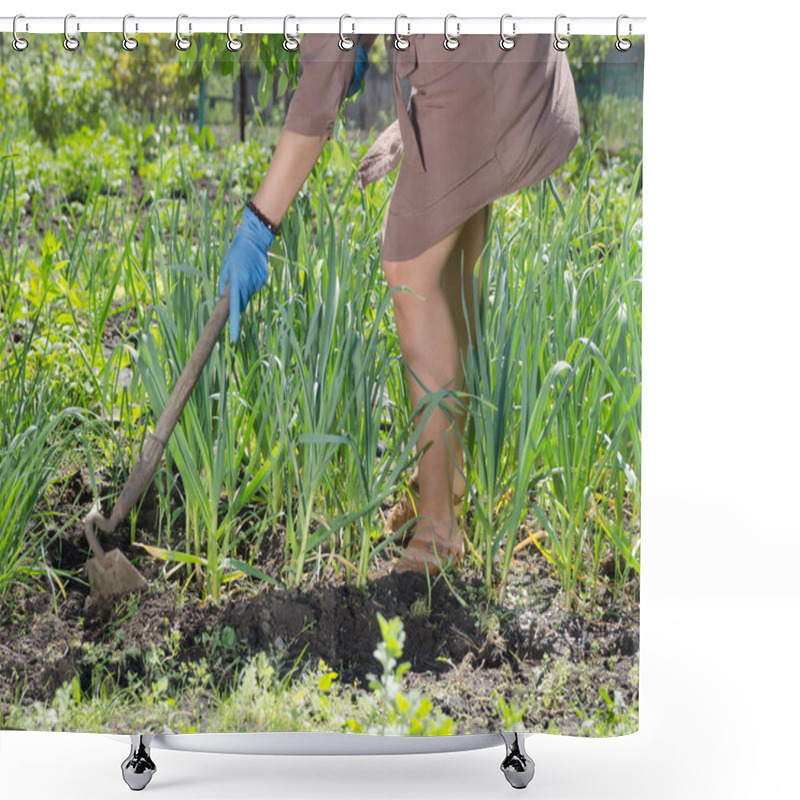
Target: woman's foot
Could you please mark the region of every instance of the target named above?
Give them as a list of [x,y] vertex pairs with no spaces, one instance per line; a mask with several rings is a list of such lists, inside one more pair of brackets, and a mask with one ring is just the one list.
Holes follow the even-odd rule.
[[428,573],[434,577],[449,566],[457,566],[463,558],[466,550],[466,537],[456,523],[434,525],[432,521],[419,519],[414,526],[414,534],[400,559],[394,563],[391,571],[396,573],[411,572],[422,574]]
[[[391,536],[396,533],[417,515],[417,506],[419,499],[418,473],[415,471],[409,481],[408,487],[403,489],[396,504],[390,509],[386,521],[386,535]],[[453,499],[456,521],[460,521],[465,491],[463,485],[455,489]],[[414,527],[409,525],[399,543],[404,545],[411,535]]]

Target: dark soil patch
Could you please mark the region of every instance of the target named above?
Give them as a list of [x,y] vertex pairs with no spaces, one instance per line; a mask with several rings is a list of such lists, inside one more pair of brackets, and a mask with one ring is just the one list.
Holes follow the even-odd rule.
[[[524,720],[528,730],[546,730],[554,724],[563,733],[577,733],[581,722],[574,708],[597,709],[601,687],[619,690],[628,706],[638,701],[638,599],[631,589],[619,600],[609,587],[601,589],[592,610],[566,612],[560,588],[544,558],[531,547],[523,549],[515,559],[504,602],[483,600],[483,578],[466,567],[450,580],[452,589],[440,578],[429,586],[423,576],[390,574],[388,559],[376,565],[376,574],[363,591],[331,575],[302,590],[266,586],[255,593],[239,593],[216,605],[193,598],[178,604],[177,583],[165,577],[164,565],[130,543],[129,526],[103,538],[107,548],[119,547],[150,581],[151,587],[135,601],[105,608],[91,600],[82,567],[89,554],[79,522],[92,497],[79,473],[66,479],[61,492],[61,511],[76,518],[52,543],[46,555],[54,568],[77,571],[64,582],[66,597],[44,593],[16,592],[0,616],[0,703],[49,701],[58,687],[77,674],[84,689],[89,689],[98,648],[114,656],[119,684],[145,673],[144,656],[153,644],[166,649],[172,630],[182,633],[175,658],[187,664],[206,657],[218,688],[230,688],[231,658],[209,658],[208,640],[228,627],[236,634],[236,657],[246,658],[261,651],[281,657],[285,672],[301,654],[313,665],[320,658],[339,673],[339,680],[364,689],[368,674],[380,670],[373,654],[381,635],[376,615],[403,617],[406,638],[403,659],[412,663],[405,679],[432,701],[436,709],[455,717],[458,733],[498,729],[496,694],[521,704],[535,697]],[[283,559],[280,530],[262,540],[257,566],[274,575]],[[137,524],[137,540],[154,543],[152,512],[157,499],[151,490]]]
[[[138,214],[138,220],[133,235],[136,241],[142,242],[149,214],[156,198],[156,191],[160,200],[180,200],[188,202],[196,195],[202,203],[207,201],[212,208],[223,185],[217,178],[203,177],[193,180],[191,185],[158,189],[148,187],[135,168],[131,168],[129,179],[118,190],[103,186],[95,197],[85,189],[66,192],[60,187],[50,187],[41,193],[37,192],[20,207],[22,212],[14,239],[9,235],[0,236],[0,246],[9,251],[13,246],[18,247],[34,230],[40,238],[50,231],[57,233],[62,229],[71,234],[75,234],[72,214],[78,222],[83,208],[91,200],[107,205],[130,221]],[[164,243],[170,240],[169,230],[163,232]],[[226,182],[224,192],[232,191],[231,185]],[[95,233],[101,229],[96,227]]]

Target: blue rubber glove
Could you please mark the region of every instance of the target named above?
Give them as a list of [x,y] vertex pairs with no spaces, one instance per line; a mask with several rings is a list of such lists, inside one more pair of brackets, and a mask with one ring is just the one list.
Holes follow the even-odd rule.
[[234,342],[238,340],[240,317],[252,296],[265,285],[268,279],[268,249],[275,240],[275,236],[258,218],[249,208],[245,208],[241,223],[224,258],[220,275],[218,294],[222,294],[229,279],[231,284],[230,297],[230,325],[231,337]]
[[356,58],[354,68],[354,77],[345,97],[349,97],[357,93],[361,85],[364,76],[369,66],[369,62],[366,48],[362,45],[357,45]]

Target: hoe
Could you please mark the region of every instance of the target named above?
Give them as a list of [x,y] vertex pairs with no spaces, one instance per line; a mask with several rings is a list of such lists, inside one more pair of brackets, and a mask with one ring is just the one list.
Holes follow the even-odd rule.
[[140,457],[123,488],[108,520],[97,510],[91,511],[83,521],[85,536],[94,554],[86,564],[93,598],[108,601],[146,588],[148,584],[143,575],[136,569],[119,549],[104,552],[95,533],[95,526],[106,533],[112,533],[148,487],[174,428],[213,348],[220,335],[229,316],[229,286],[227,286],[203,330],[189,359],[175,386],[153,431],[144,443]]

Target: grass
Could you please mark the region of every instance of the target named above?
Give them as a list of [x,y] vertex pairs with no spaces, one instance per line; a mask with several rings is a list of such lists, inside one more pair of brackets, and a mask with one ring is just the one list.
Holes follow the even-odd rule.
[[[403,367],[380,262],[379,230],[391,192],[391,178],[356,191],[353,155],[340,125],[283,224],[284,234],[270,252],[271,281],[247,310],[239,343],[221,339],[169,443],[157,483],[162,499],[156,542],[146,541],[150,554],[178,566],[182,589],[218,600],[235,584],[266,581],[298,587],[332,573],[361,585],[392,542],[382,536],[380,508],[408,475],[416,457],[413,415],[460,401],[469,410],[465,441],[470,560],[483,574],[486,592],[504,587],[514,553],[533,525],[546,535],[538,545],[560,579],[568,606],[592,600],[603,560],[612,559],[620,592],[639,569],[641,382],[641,165],[631,152],[615,158],[584,140],[555,178],[496,202],[476,342],[465,365],[465,390],[459,398],[430,392],[419,409],[408,409]],[[35,169],[38,140],[20,125],[4,134],[0,179],[0,332],[5,349],[0,385],[4,416],[0,500],[15,511],[0,541],[0,573],[6,582],[34,579],[44,569],[41,538],[19,546],[49,511],[42,497],[65,449],[85,448],[92,472],[116,476],[99,501],[114,500],[212,308],[220,262],[239,220],[240,197],[252,192],[263,171],[259,153],[233,144],[225,150],[174,121],[137,128],[120,118],[106,131],[79,130]],[[283,567],[267,576],[254,560],[254,543],[276,527],[285,532]],[[135,319],[126,339],[109,348],[106,339],[109,317],[122,310]],[[92,154],[96,168],[76,176],[67,163],[77,151]],[[144,203],[134,195],[131,167],[145,180]],[[139,541],[133,514],[131,540]]]
[[54,267],[50,253],[42,261],[43,268],[31,292],[40,302],[29,303],[30,297],[17,282],[5,284],[3,324],[0,331],[5,357],[0,368],[0,546],[0,600],[4,599],[15,584],[30,584],[43,575],[53,576],[43,557],[45,535],[42,527],[35,524],[48,510],[45,494],[50,481],[57,476],[60,464],[70,450],[81,442],[82,433],[97,428],[97,421],[90,412],[68,404],[71,386],[63,378],[62,367],[53,340],[59,337],[47,330],[48,297],[51,291],[50,272]]

